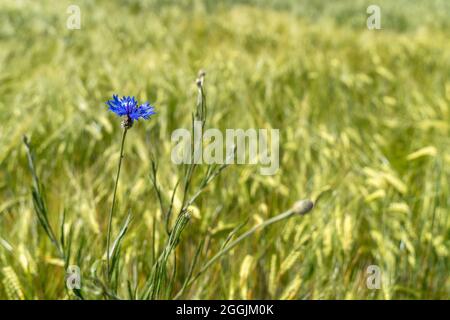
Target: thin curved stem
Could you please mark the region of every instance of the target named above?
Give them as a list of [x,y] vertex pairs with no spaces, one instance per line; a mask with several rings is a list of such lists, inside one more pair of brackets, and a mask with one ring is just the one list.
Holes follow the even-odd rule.
[[197,274],[186,283],[183,286],[180,290],[175,296],[174,299],[178,299],[189,286],[194,282],[213,264],[218,261],[221,257],[227,253],[242,241],[249,237],[257,231],[265,228],[275,223],[291,217],[295,215],[304,215],[310,211],[313,207],[313,203],[309,200],[305,199],[307,200],[302,200],[296,203],[294,207],[257,225],[241,235],[236,239],[230,243],[224,248],[211,258],[200,270]]
[[125,140],[128,128],[124,128],[124,130],[121,143],[120,155],[115,183],[113,195],[113,197],[111,209],[109,216],[108,224],[107,237],[107,277],[109,283],[110,277],[110,242],[112,227],[112,219],[115,207],[116,197],[117,188],[121,169]]

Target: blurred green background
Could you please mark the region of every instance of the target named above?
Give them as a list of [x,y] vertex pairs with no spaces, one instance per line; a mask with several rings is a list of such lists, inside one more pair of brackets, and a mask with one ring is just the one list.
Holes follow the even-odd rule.
[[[106,228],[121,136],[120,122],[103,104],[114,94],[131,95],[155,105],[158,115],[149,122],[140,122],[129,132],[118,196],[119,201],[114,222],[116,231],[129,208],[135,217],[122,248],[120,297],[127,298],[127,281],[143,285],[154,261],[151,247],[160,250],[166,240],[162,218],[149,177],[151,151],[159,160],[159,177],[164,195],[170,196],[181,170],[170,162],[171,132],[177,128],[188,128],[196,97],[195,79],[199,69],[205,69],[209,128],[280,128],[280,169],[275,176],[261,176],[257,166],[231,166],[196,202],[193,216],[178,247],[175,289],[181,287],[202,236],[209,240],[199,256],[200,265],[216,253],[232,229],[247,219],[246,229],[289,208],[297,199],[321,197],[310,216],[288,220],[256,234],[236,248],[215,265],[182,296],[187,299],[393,299],[449,299],[450,289],[449,271],[450,223],[450,2],[445,0],[379,1],[382,30],[368,31],[366,9],[374,1],[287,1],[140,1],[136,0],[102,1],[2,0],[0,8],[0,299],[70,299],[65,289],[64,266],[36,220],[30,193],[31,180],[21,136],[28,135],[35,149],[37,169],[46,191],[51,223],[56,226],[62,212],[66,211],[66,227],[75,230],[73,264],[79,265],[84,276],[104,253]],[[379,291],[366,288],[367,266],[379,265],[383,281]],[[81,30],[66,29],[67,7],[73,3],[81,8]]]

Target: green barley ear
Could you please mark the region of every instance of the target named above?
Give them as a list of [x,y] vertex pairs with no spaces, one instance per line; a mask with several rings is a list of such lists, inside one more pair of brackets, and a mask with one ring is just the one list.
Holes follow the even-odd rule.
[[25,298],[24,293],[23,295],[22,287],[18,278],[17,275],[12,268],[8,266],[9,267],[4,267],[2,270],[3,276],[3,280],[2,282],[5,289],[6,294],[9,300],[24,300]]

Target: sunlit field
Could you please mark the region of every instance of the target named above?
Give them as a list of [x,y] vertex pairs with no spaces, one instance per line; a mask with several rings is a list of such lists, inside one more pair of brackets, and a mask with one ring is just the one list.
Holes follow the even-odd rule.
[[[381,30],[368,30],[366,9],[373,1],[284,0],[280,1],[101,1],[1,0],[0,11],[0,299],[450,299],[450,1],[376,1],[381,8]],[[279,129],[279,170],[273,175],[261,175],[258,165],[228,165],[202,189],[208,165],[197,165],[186,190],[187,165],[175,165],[171,160],[173,130],[190,127],[197,108],[199,90],[196,81],[200,69],[206,72],[203,85],[207,113],[205,128]],[[121,120],[104,104],[115,94],[150,102],[158,113],[149,120],[138,120],[128,132],[112,222],[113,267],[107,272],[107,232],[122,138]],[[290,214],[272,224],[270,219],[289,211],[300,199],[311,199],[315,206],[307,215]],[[81,29],[66,28],[71,3],[81,8]],[[69,267],[80,267],[81,289],[70,289],[66,283]],[[369,281],[374,269],[380,277],[380,287],[372,288]],[[255,227],[259,227],[240,241],[239,237]]]

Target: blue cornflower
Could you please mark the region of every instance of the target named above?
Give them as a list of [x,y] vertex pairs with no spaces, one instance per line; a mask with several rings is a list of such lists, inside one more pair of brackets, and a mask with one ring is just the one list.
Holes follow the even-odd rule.
[[147,102],[138,106],[138,101],[134,98],[136,97],[124,96],[120,99],[117,95],[113,95],[113,98],[105,103],[109,106],[109,110],[113,112],[119,116],[127,116],[122,125],[127,129],[132,127],[134,121],[140,119],[138,118],[148,119],[155,114],[154,107]]

